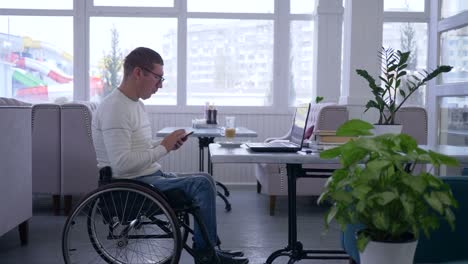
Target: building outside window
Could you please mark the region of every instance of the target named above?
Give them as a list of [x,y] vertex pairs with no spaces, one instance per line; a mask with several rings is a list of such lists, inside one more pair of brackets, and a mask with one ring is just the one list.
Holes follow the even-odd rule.
[[[118,86],[122,78],[122,62],[125,55],[137,46],[147,46],[159,52],[165,60],[165,84],[158,94],[144,103],[151,105],[166,105],[181,106],[204,105],[207,100],[217,105],[236,106],[273,107],[277,96],[293,105],[310,101],[314,85],[312,78],[315,1],[305,0],[278,1],[270,0],[249,1],[231,0],[222,1],[208,0],[131,0],[70,0],[66,1],[50,0],[39,2],[32,0],[20,0],[0,3],[0,81],[2,85],[0,96],[13,97],[32,102],[61,102],[75,100],[87,100],[98,101]],[[290,56],[276,57],[275,50],[281,48]],[[289,39],[279,46],[278,40]],[[287,23],[290,27],[285,27],[280,23]],[[282,98],[285,93],[289,98]]]

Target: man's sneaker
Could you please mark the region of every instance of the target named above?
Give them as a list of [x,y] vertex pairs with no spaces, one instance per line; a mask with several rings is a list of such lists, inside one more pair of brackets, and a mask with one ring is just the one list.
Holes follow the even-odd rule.
[[221,253],[217,253],[217,256],[219,260],[218,264],[248,264],[249,262],[249,260],[245,257],[235,257],[226,255]]
[[249,262],[248,258],[242,257],[238,257],[226,255],[219,252],[215,254],[211,253],[208,251],[200,252],[200,251],[195,253],[195,264],[248,264]]
[[222,254],[235,257],[243,257],[244,255],[245,254],[241,251],[235,250],[230,250],[216,249],[216,252],[219,252],[217,253]]

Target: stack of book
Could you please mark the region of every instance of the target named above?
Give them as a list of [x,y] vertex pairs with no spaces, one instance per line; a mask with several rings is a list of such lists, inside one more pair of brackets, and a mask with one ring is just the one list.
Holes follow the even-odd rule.
[[343,144],[356,137],[342,136],[337,136],[335,130],[322,130],[316,132],[316,140],[318,144],[324,144],[322,145],[331,144]]

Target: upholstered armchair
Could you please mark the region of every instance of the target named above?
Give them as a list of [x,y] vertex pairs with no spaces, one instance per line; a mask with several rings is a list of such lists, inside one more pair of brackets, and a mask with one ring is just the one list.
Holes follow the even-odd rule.
[[[257,164],[255,168],[255,172],[257,180],[257,192],[264,194],[269,196],[269,212],[272,217],[275,213],[276,201],[277,196],[287,196],[288,190],[286,168],[285,164]],[[346,106],[329,103],[323,103],[319,104],[312,104],[310,109],[308,123],[305,136],[309,138],[313,131],[324,130],[335,130],[343,123],[348,120],[348,112]],[[297,178],[297,195],[306,196],[318,196],[322,191],[326,179],[320,178]],[[304,165],[304,167],[311,168],[331,168],[336,165],[312,165]],[[290,138],[290,131],[285,135],[278,138],[270,138],[265,141],[269,142],[277,139],[286,140]]]
[[96,156],[92,140],[91,125],[92,114],[96,109],[96,104],[87,102],[76,103],[62,104],[61,109],[61,192],[64,197],[65,214],[68,215],[71,209],[72,196],[87,193],[97,188],[98,184],[98,172]]
[[56,215],[58,215],[60,210],[61,187],[61,165],[60,140],[61,136],[60,129],[60,105],[54,104],[37,104],[32,107],[32,160],[33,182],[33,193],[38,194],[48,194],[52,195],[53,201],[53,208]]
[[18,226],[20,234],[20,240],[23,245],[28,242],[28,221],[32,216],[32,194],[31,141],[31,107],[24,104],[16,105],[7,105],[7,104],[16,102],[0,98],[0,129],[1,133],[0,140],[0,202],[0,236]]

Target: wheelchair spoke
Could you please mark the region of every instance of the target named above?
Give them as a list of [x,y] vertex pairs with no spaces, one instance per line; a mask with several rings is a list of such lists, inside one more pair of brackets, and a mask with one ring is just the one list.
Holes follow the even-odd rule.
[[178,218],[163,198],[143,187],[125,183],[105,185],[109,188],[101,188],[90,194],[78,205],[66,223],[63,236],[63,252],[65,263],[155,263],[174,264],[179,262],[181,249],[181,238]]

